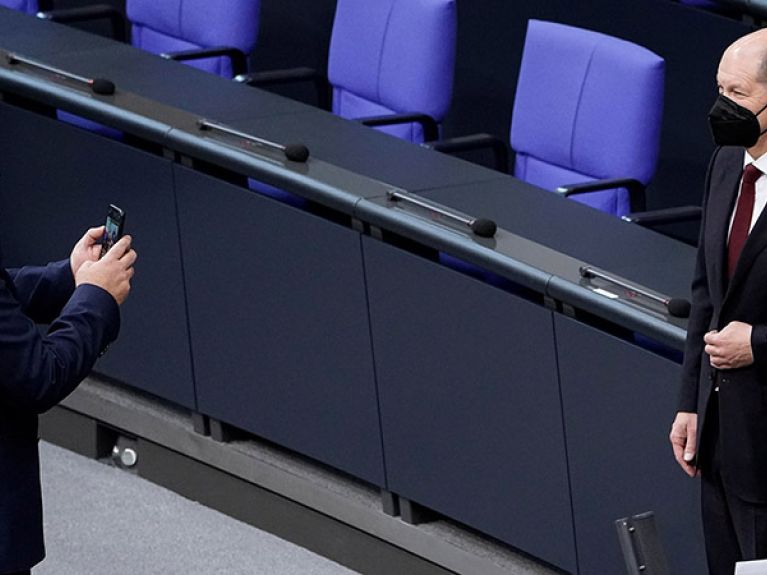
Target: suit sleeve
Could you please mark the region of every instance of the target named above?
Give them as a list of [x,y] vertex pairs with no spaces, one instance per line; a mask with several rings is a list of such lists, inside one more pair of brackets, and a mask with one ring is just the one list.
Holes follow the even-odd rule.
[[[25,311],[25,307],[45,315],[58,305],[41,303],[38,297],[46,292],[49,276],[32,283],[37,287],[27,291],[25,271],[14,274],[21,279],[20,290],[16,290],[9,277],[0,282],[0,402],[25,411],[40,413],[54,406],[70,393],[91,370],[100,353],[117,335],[120,323],[119,306],[108,292],[94,285],[81,285],[74,290],[58,316],[52,319],[48,334],[42,335]],[[18,291],[23,301],[19,301],[14,294]],[[27,271],[31,278],[36,272]]]
[[75,289],[75,282],[69,260],[64,260],[41,267],[31,266],[16,269],[8,270],[8,274],[11,278],[15,295],[24,313],[38,323],[51,323],[59,314]]
[[696,412],[697,408],[701,361],[704,350],[704,343],[703,338],[709,327],[713,311],[710,296],[706,265],[705,240],[706,218],[710,188],[711,176],[720,148],[716,149],[712,157],[706,178],[702,208],[702,216],[695,269],[691,287],[692,302],[690,316],[688,322],[682,374],[682,379],[677,410],[687,412]]

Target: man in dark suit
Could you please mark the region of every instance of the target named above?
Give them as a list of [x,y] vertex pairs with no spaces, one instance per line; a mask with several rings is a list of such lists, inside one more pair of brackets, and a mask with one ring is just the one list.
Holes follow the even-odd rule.
[[[75,246],[69,259],[43,267],[29,267],[6,271],[0,261],[0,574],[25,574],[44,558],[42,513],[38,453],[37,415],[53,406],[70,393],[90,371],[99,355],[117,335],[120,321],[119,306],[128,296],[136,255],[129,236],[124,237],[99,261],[100,243],[104,227],[90,229]],[[51,323],[46,335],[42,335],[34,323]]]
[[703,524],[709,568],[711,575],[732,575],[736,561],[767,558],[767,212],[767,176],[767,74],[767,30],[761,30],[738,39],[723,54],[717,73],[719,96],[708,117],[717,146],[710,163],[703,202],[703,217],[696,269],[692,285],[693,303],[689,322],[680,400],[670,436],[676,460],[689,476],[701,475]]

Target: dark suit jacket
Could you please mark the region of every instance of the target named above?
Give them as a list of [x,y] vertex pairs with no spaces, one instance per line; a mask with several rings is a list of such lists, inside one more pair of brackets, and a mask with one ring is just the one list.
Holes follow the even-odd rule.
[[[763,212],[749,235],[731,281],[726,280],[726,250],[729,221],[737,197],[744,158],[744,149],[736,147],[722,147],[714,151],[708,171],[703,206],[704,210],[696,268],[692,286],[692,306],[688,328],[679,411],[698,412],[698,437],[705,439],[706,411],[715,383],[718,378],[722,468],[725,483],[737,495],[746,501],[767,503],[767,209]],[[732,321],[741,321],[753,325],[751,341],[755,361],[752,365],[741,369],[717,371],[710,367],[708,356],[704,352],[703,335],[710,330],[723,328]],[[707,445],[700,445],[698,452],[705,453]],[[705,474],[705,458],[701,466]]]
[[[97,286],[83,285],[75,289],[69,262],[65,261],[42,267],[31,267],[5,272],[0,261],[0,573],[29,569],[44,558],[42,515],[38,455],[37,415],[53,406],[70,393],[90,371],[99,354],[116,336],[119,329],[119,308],[111,295]],[[41,335],[36,323],[51,323],[47,335]]]

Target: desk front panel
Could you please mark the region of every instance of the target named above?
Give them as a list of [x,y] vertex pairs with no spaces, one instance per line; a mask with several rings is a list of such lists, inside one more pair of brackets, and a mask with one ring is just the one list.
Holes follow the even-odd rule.
[[576,571],[564,436],[558,384],[552,313],[543,307],[431,261],[367,237],[363,240],[380,402],[388,486],[391,491],[469,525],[569,571]]
[[653,510],[671,572],[682,575],[696,575],[706,572],[699,515],[700,502],[698,481],[688,478],[676,464],[667,436],[675,413],[680,368],[678,364],[639,347],[630,341],[623,340],[558,314],[555,323],[578,554],[581,575],[599,575],[624,572],[625,566],[618,542],[614,520]]
[[175,171],[190,320],[199,410],[204,413],[379,485],[384,483],[376,393],[359,234],[346,227],[256,193],[179,166]]
[[171,163],[164,159],[43,116],[4,104],[0,106],[0,234],[5,266],[37,264],[69,257],[72,248],[87,228],[104,224],[110,202],[118,205],[126,211],[126,233],[132,234],[139,257],[130,297],[122,308],[122,325],[119,339],[97,363],[96,371],[189,408],[194,408],[194,395]]

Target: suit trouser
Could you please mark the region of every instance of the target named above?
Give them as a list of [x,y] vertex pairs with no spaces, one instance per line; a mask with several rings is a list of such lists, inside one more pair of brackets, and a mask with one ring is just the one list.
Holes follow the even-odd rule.
[[705,543],[710,575],[733,575],[736,561],[741,561],[767,558],[767,504],[756,504],[744,501],[731,492],[723,480],[721,462],[721,445],[719,427],[718,393],[714,392],[709,403],[703,447],[708,445],[702,463],[702,515]]

